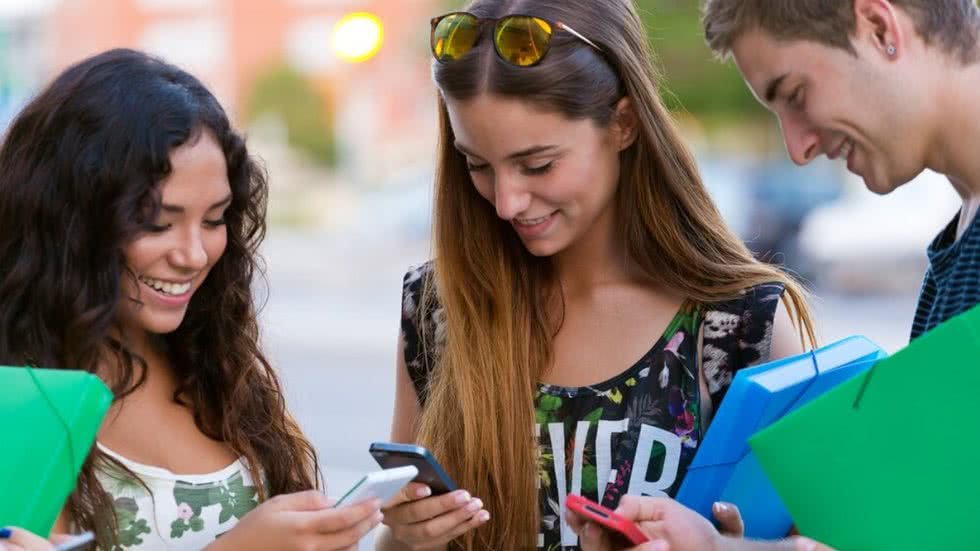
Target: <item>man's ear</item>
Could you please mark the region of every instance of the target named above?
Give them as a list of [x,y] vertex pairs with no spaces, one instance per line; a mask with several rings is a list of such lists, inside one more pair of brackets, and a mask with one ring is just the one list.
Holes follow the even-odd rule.
[[887,0],[854,0],[855,19],[856,23],[855,34],[855,40],[868,40],[881,55],[887,59],[897,59],[902,53],[904,44],[903,33],[895,7]]
[[639,132],[639,122],[630,97],[624,97],[617,102],[612,123],[614,135],[618,147],[620,151],[624,150],[631,146],[636,140]]

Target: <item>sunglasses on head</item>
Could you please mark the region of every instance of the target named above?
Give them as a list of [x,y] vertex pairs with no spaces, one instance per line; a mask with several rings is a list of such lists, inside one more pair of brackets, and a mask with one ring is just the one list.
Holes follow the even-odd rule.
[[513,65],[526,67],[538,64],[549,50],[555,29],[564,30],[600,52],[603,51],[593,42],[562,22],[554,22],[538,17],[526,15],[509,15],[496,19],[480,18],[468,12],[453,12],[431,19],[431,48],[436,61],[444,62],[457,60],[475,47],[486,25],[493,24],[493,42],[496,53],[502,60]]

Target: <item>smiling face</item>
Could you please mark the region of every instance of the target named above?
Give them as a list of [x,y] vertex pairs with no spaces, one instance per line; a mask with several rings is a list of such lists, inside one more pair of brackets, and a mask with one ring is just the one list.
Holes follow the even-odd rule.
[[495,208],[498,217],[510,223],[530,253],[537,256],[550,256],[561,252],[596,231],[611,233],[614,215],[614,197],[618,184],[620,167],[619,152],[631,143],[619,121],[600,129],[591,119],[571,120],[558,112],[546,111],[522,100],[486,94],[465,101],[447,100],[447,107],[458,151],[465,156],[473,184],[477,192]]
[[173,150],[170,157],[172,171],[160,184],[161,210],[151,230],[139,235],[124,248],[127,266],[137,277],[135,281],[126,273],[122,280],[124,301],[120,314],[123,325],[133,330],[164,335],[176,330],[183,320],[191,298],[225,250],[227,237],[223,216],[232,199],[224,154],[209,131],[203,131],[197,139]]
[[870,40],[854,39],[857,56],[843,50],[808,41],[782,41],[761,30],[751,30],[739,37],[734,43],[733,52],[737,65],[756,98],[778,118],[789,155],[798,164],[803,165],[822,155],[845,162],[850,171],[860,176],[871,191],[882,194],[888,193],[912,179],[925,168],[929,127],[923,124],[913,61],[892,59]]

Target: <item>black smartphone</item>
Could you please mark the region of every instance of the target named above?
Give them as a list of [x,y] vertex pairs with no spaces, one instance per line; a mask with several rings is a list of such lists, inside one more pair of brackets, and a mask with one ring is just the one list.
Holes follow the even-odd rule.
[[375,442],[370,445],[369,452],[379,465],[386,469],[410,465],[414,466],[420,471],[413,481],[425,484],[430,487],[434,495],[444,494],[456,490],[457,486],[441,466],[426,448],[410,444],[402,444]]

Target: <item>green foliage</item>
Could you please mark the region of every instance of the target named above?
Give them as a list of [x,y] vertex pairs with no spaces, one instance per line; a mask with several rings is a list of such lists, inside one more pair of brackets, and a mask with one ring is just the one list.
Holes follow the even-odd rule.
[[637,7],[646,26],[652,48],[662,76],[662,94],[668,106],[674,110],[685,110],[702,119],[726,119],[765,116],[763,110],[757,104],[732,63],[720,63],[713,55],[705,42],[700,21],[700,1],[688,0],[636,0]]
[[265,115],[272,115],[280,118],[286,127],[289,145],[305,153],[315,162],[328,166],[335,166],[337,155],[332,116],[327,110],[322,97],[299,72],[284,63],[273,67],[261,75],[255,82],[247,103],[247,119],[250,123]]

